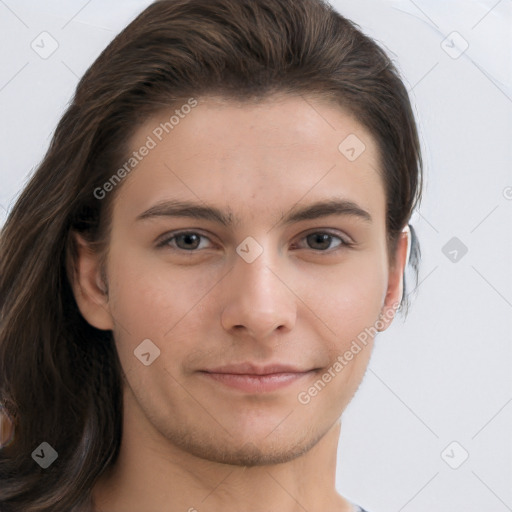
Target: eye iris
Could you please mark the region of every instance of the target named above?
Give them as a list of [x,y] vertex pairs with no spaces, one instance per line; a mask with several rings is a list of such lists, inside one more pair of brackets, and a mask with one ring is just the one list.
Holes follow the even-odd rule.
[[[316,233],[308,236],[307,239],[309,245],[313,244],[312,248],[319,249],[328,249],[331,242],[332,236],[326,233]],[[314,243],[319,243],[321,246],[314,247]]]
[[[176,239],[177,245],[179,245],[178,241],[180,240],[184,240],[186,246],[180,248],[189,249],[196,249],[199,244],[200,238],[198,235],[191,233],[187,233],[185,234],[177,235]],[[190,242],[193,246],[194,247],[190,247]]]

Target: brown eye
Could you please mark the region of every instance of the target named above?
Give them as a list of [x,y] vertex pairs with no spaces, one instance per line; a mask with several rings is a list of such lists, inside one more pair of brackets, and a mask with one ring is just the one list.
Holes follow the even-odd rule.
[[194,233],[185,233],[187,234],[182,234],[175,236],[176,244],[179,248],[187,250],[196,249],[199,245],[200,239],[201,237]]
[[158,243],[157,247],[162,248],[167,248],[180,250],[192,252],[198,250],[202,239],[207,240],[207,237],[195,232],[182,232],[180,233],[176,233],[171,236],[165,238],[165,239]]
[[[325,252],[331,249],[335,250],[344,246],[350,245],[348,241],[343,240],[340,236],[327,232],[315,232],[309,234],[304,237],[307,243],[307,248],[312,249],[316,251]],[[334,244],[335,240],[339,241]]]
[[333,238],[333,236],[326,233],[316,233],[309,235],[306,237],[309,247],[313,249],[325,250],[329,249]]

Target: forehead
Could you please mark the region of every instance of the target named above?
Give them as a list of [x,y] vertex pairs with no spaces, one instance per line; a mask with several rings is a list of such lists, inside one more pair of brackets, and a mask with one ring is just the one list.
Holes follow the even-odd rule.
[[154,115],[136,130],[130,143],[134,153],[145,147],[151,147],[137,163],[119,192],[118,211],[129,203],[131,211],[140,210],[165,199],[198,200],[223,206],[237,222],[239,216],[277,209],[287,209],[299,201],[312,201],[334,196],[360,203],[377,216],[384,214],[384,189],[379,167],[379,154],[373,137],[351,114],[331,102],[299,96],[277,96],[257,102],[239,102],[213,97],[198,98],[194,108],[182,108],[178,105]]

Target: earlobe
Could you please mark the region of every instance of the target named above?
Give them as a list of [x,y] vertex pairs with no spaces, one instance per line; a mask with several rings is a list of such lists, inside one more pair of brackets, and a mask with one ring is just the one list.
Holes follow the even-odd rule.
[[68,272],[75,299],[82,315],[88,323],[99,329],[106,330],[113,330],[113,322],[108,301],[108,289],[102,275],[100,260],[100,254],[93,250],[85,239],[77,233],[73,233],[76,249],[77,258],[74,268],[69,268]]
[[398,241],[396,249],[394,265],[390,267],[388,285],[379,321],[380,326],[379,331],[384,331],[390,326],[402,300],[403,292],[403,280],[404,272],[409,260],[411,245],[411,234],[408,224],[402,232]]

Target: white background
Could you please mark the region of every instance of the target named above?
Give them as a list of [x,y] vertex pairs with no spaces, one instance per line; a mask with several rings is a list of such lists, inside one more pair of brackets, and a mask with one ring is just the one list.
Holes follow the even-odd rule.
[[[426,171],[426,186],[422,205],[412,220],[421,241],[423,253],[420,281],[406,322],[398,318],[389,330],[379,335],[366,379],[344,415],[336,485],[342,494],[373,512],[504,512],[512,509],[512,380],[511,375],[512,295],[512,0],[440,0],[336,1],[332,4],[382,45],[400,69],[411,95],[420,128]],[[0,0],[0,37],[2,48],[0,74],[0,226],[15,198],[45,152],[54,129],[74,91],[78,79],[109,42],[134,16],[150,3],[146,0],[76,0],[70,1]],[[45,30],[59,43],[56,52],[43,60],[30,45]],[[444,245],[455,236],[469,249],[453,263],[443,252]],[[457,470],[448,466],[458,462],[464,449],[470,456]],[[444,51],[442,41],[455,30],[459,34],[447,39],[452,56]],[[457,48],[467,41],[468,49],[455,59]],[[440,453],[455,440],[459,444],[447,450],[444,460]]]

